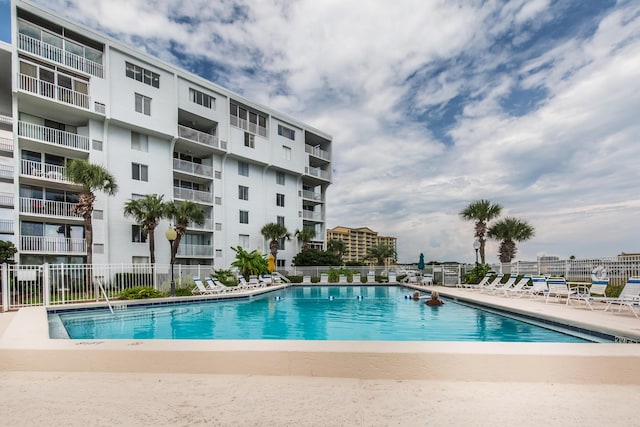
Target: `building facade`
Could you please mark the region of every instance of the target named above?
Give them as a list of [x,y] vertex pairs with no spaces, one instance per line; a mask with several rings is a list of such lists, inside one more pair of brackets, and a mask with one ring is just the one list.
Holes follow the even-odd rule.
[[[24,264],[43,263],[80,263],[86,261],[86,237],[82,219],[71,212],[80,188],[65,179],[65,164],[72,159],[82,159],[104,166],[115,178],[120,190],[112,197],[98,192],[93,217],[93,263],[140,263],[149,261],[148,237],[132,219],[123,216],[125,202],[150,194],[163,195],[165,201],[193,200],[206,212],[204,225],[191,224],[180,244],[176,262],[228,268],[236,254],[229,248],[237,246],[268,252],[268,244],[259,231],[266,223],[277,222],[292,232],[305,227],[314,229],[317,237],[313,244],[322,246],[325,233],[326,191],[331,182],[331,136],[267,107],[256,104],[213,83],[40,8],[28,2],[12,0],[12,43],[0,43],[0,239],[12,241],[18,249],[16,261]],[[156,258],[159,263],[169,263],[169,248],[163,233],[171,224],[163,219],[156,231]],[[287,241],[279,253],[279,267],[286,267],[300,248],[296,241]]]
[[[331,240],[338,240],[344,243],[347,251],[343,257],[344,262],[355,261],[360,262],[364,260],[370,248],[384,244],[393,249],[394,253],[397,253],[396,237],[379,236],[377,232],[373,231],[369,227],[352,228],[339,226],[327,230],[327,242]],[[395,261],[390,259],[390,262]]]

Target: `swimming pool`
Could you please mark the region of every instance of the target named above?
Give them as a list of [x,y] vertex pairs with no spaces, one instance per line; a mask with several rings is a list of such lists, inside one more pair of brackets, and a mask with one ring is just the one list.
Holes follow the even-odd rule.
[[107,309],[50,313],[50,333],[55,339],[66,335],[72,339],[130,339],[265,340],[344,340],[367,341],[488,341],[511,342],[590,342],[584,339],[524,322],[499,314],[447,300],[445,306],[431,307],[407,298],[410,290],[400,287],[376,286],[350,286],[308,287],[296,286],[249,298],[180,304],[131,306],[111,314]]

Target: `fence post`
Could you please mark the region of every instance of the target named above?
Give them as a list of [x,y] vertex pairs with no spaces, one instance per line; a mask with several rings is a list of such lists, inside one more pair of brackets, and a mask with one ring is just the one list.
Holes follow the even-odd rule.
[[9,284],[9,280],[8,267],[7,263],[3,263],[2,266],[1,278],[2,296],[2,307],[5,312],[9,310],[9,291],[10,293]]
[[44,306],[47,307],[50,305],[50,290],[51,286],[50,283],[49,264],[44,262],[42,271],[43,285],[42,291],[43,293],[43,298]]

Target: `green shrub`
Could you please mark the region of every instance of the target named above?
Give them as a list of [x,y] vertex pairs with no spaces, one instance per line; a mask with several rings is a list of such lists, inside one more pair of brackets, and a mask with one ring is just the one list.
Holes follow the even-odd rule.
[[176,288],[176,296],[182,296],[180,297],[189,296],[193,296],[193,292],[192,291],[195,287],[195,285],[190,285],[192,286],[187,285],[186,287]]
[[303,276],[297,275],[289,275],[291,276],[287,276],[291,283],[302,283],[303,279]]
[[136,287],[123,290],[118,296],[119,299],[124,299],[128,300],[135,299],[142,299],[159,298],[165,296],[163,293],[151,287]]
[[235,286],[237,285],[237,281],[235,276],[231,270],[227,270],[221,269],[219,270],[214,270],[214,276],[222,283],[227,286]]

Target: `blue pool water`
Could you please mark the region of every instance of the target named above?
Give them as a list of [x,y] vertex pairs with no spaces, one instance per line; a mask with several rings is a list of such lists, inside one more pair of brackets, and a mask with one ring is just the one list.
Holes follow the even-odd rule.
[[444,306],[433,307],[406,298],[412,290],[399,287],[353,286],[343,287],[304,287],[296,286],[246,299],[135,307],[118,310],[113,315],[107,310],[73,311],[50,314],[50,324],[54,324],[57,315],[71,339],[160,339],[299,340],[428,341],[566,342],[588,342],[583,339],[447,300]]

